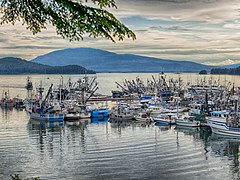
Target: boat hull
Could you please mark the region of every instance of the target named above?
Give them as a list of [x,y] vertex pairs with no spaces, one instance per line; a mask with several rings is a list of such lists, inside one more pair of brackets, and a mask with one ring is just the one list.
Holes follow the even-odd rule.
[[62,114],[54,114],[48,113],[50,114],[45,114],[31,113],[30,115],[30,119],[38,120],[42,121],[55,122],[62,122],[64,118],[64,115]]
[[154,120],[150,117],[145,118],[139,117],[135,117],[136,122],[137,121],[146,122],[152,122]]
[[87,119],[91,118],[91,114],[86,112],[87,113],[80,113],[80,119]]
[[66,114],[64,117],[64,121],[76,121],[80,119],[80,114],[78,113],[74,114]]
[[134,118],[134,116],[132,115],[123,115],[119,114],[121,115],[115,114],[111,114],[110,116],[110,120],[114,120],[123,121],[133,120]]
[[101,118],[108,117],[109,113],[109,110],[94,110],[92,111],[91,112],[91,118]]
[[176,124],[175,121],[169,120],[158,118],[154,118],[154,122],[157,124],[164,125],[172,125]]
[[219,135],[223,136],[227,136],[236,138],[240,138],[240,127],[235,127],[233,128],[226,125],[226,123],[217,122],[211,121],[207,121],[207,122],[211,129],[213,133],[219,134]]
[[191,127],[200,127],[200,122],[198,121],[191,122],[187,121],[176,120],[176,125],[180,126]]

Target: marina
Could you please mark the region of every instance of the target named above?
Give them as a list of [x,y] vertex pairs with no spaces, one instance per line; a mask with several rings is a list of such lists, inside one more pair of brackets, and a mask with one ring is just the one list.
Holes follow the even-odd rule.
[[206,180],[240,180],[240,88],[239,13],[240,1],[206,0],[199,1],[189,0],[155,0],[151,1],[141,0],[105,0],[29,1],[5,0],[0,2],[0,146],[0,180]]
[[[35,97],[27,99],[28,105],[21,108],[9,107],[2,107],[0,119],[1,123],[0,128],[1,158],[3,163],[0,167],[0,179],[8,179],[10,175],[19,174],[23,177],[39,177],[43,179],[50,179],[54,178],[63,179],[127,179],[131,178],[136,179],[191,179],[194,175],[201,179],[239,179],[238,156],[240,143],[237,124],[230,124],[230,118],[238,119],[238,111],[236,98],[238,94],[236,77],[232,76],[220,77],[211,75],[203,77],[196,74],[169,74],[165,75],[168,93],[163,89],[164,94],[161,99],[162,92],[154,96],[154,80],[151,87],[150,78],[155,77],[155,85],[161,82],[157,80],[158,74],[97,74],[96,76],[76,75],[71,75],[71,82],[79,82],[78,89],[71,87],[69,91],[70,95],[64,90],[65,84],[71,84],[67,75],[60,77],[56,75],[31,75],[31,81],[34,89],[18,88],[1,88],[12,97]],[[181,105],[181,100],[188,98],[180,93],[179,88],[186,89],[183,85],[188,83],[188,76],[194,77],[190,80],[203,78],[207,79],[220,78],[223,86],[227,78],[236,88],[233,98],[226,93],[225,97],[231,105],[223,104],[216,106],[216,93],[220,94],[218,89],[214,88],[214,92],[206,95],[206,90],[197,89],[198,93],[193,95],[194,103],[186,107],[186,101]],[[125,96],[111,98],[112,91],[121,91],[123,88],[116,87],[116,81],[128,91],[120,93]],[[8,81],[10,85],[14,86],[13,76],[3,76],[0,81]],[[80,86],[80,79],[84,79],[85,84],[87,76],[90,80],[88,84],[93,84],[92,89],[87,86]],[[18,83],[26,84],[26,76],[18,75],[19,79]],[[128,87],[120,83],[130,81],[132,91],[130,96]],[[201,117],[206,124],[199,120],[194,114],[203,113],[207,116]],[[136,98],[135,89],[143,98]],[[209,108],[209,112],[203,110],[204,106]],[[131,80],[137,78],[134,86]],[[178,82],[173,83],[177,77]],[[190,110],[195,107],[197,111]],[[144,82],[149,82],[148,87]],[[96,79],[92,82],[91,78]]]

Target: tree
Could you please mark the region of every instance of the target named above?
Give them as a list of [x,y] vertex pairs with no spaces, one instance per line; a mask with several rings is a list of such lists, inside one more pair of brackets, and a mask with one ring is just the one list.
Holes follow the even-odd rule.
[[[91,37],[104,37],[113,41],[114,43],[116,40],[122,40],[126,37],[129,38],[136,39],[135,34],[118,20],[112,13],[108,12],[105,8],[116,8],[115,0],[85,0],[84,2],[81,0],[0,0],[0,10],[1,24],[8,23],[12,23],[13,25],[18,21],[22,22],[22,25],[26,25],[26,28],[30,30],[34,34],[41,32],[42,29],[46,28],[49,23],[56,27],[56,32],[64,38],[69,38],[70,41],[75,40],[81,40],[85,34]],[[87,4],[93,3],[95,7],[87,5]]]
[[205,70],[201,70],[199,73],[200,75],[207,74],[207,71]]

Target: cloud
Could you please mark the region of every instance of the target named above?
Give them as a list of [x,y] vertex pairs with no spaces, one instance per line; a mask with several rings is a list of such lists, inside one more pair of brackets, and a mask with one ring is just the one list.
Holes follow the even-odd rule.
[[57,47],[49,46],[39,46],[31,45],[28,45],[24,46],[15,46],[1,47],[3,49],[9,49],[7,50],[12,49],[58,49],[63,47],[59,47],[55,46]]
[[218,62],[214,61],[216,62],[206,62],[205,64],[216,66],[223,66],[227,65],[240,64],[240,60],[236,60],[228,59],[226,60],[225,60]]
[[237,7],[239,7],[239,1],[229,0],[228,1],[224,0],[117,0],[117,4],[120,10],[115,12],[120,16],[126,16],[126,14],[131,15],[137,15],[140,11],[142,15],[154,18],[158,18],[158,17],[170,19],[174,19],[186,21],[208,21],[212,22],[221,21],[228,19],[236,18],[239,14]]
[[112,12],[125,24],[135,32],[137,36],[137,40],[126,39],[120,42],[114,43],[103,38],[93,38],[85,37],[83,41],[75,42],[70,42],[60,36],[56,35],[55,28],[50,25],[40,33],[34,35],[18,22],[15,26],[9,25],[0,25],[0,52],[1,56],[7,56],[9,55],[21,57],[29,60],[43,54],[59,49],[79,47],[89,47],[102,49],[120,53],[129,53],[160,58],[178,60],[185,60],[194,61],[202,63],[220,63],[228,59],[240,59],[240,43],[240,13],[237,7],[240,7],[240,1],[232,0],[227,1],[225,0],[117,0],[118,9],[108,9]]

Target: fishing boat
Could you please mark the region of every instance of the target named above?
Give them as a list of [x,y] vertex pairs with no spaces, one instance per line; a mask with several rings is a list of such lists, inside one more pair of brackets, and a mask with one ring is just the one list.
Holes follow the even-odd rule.
[[63,114],[47,113],[43,113],[37,112],[39,113],[33,113],[30,115],[30,119],[41,120],[41,121],[56,122],[62,122],[64,118],[64,115]]
[[227,117],[231,117],[233,116],[233,112],[232,112],[228,110],[223,110],[221,111],[214,111],[210,112],[210,116],[206,119],[209,121],[219,123],[226,123],[227,121]]
[[91,114],[86,110],[86,106],[84,105],[79,104],[75,101],[65,101],[65,109],[63,110],[64,116],[64,120],[67,121],[72,121],[82,119],[86,119],[90,118]]
[[149,111],[151,116],[153,117],[157,117],[163,110],[163,107],[159,106],[149,106],[148,108],[148,112]]
[[18,96],[14,98],[13,99],[13,106],[16,108],[23,108],[24,107],[24,103],[22,98],[21,100]]
[[176,120],[176,125],[180,126],[193,127],[200,127],[200,121],[196,121],[194,116],[184,115],[180,117]]
[[111,119],[117,120],[121,120],[119,121],[126,120],[132,120],[134,119],[134,115],[132,110],[131,112],[127,107],[123,106],[118,106],[117,109],[112,110],[109,116],[111,121]]
[[26,108],[30,115],[30,119],[39,120],[39,121],[56,122],[62,122],[64,118],[64,114],[62,113],[62,109],[60,103],[57,101],[51,102],[47,101],[48,98],[52,89],[53,84],[52,83],[49,89],[45,98],[43,100],[42,96],[44,89],[42,86],[42,82],[41,81],[39,88],[37,88],[39,95],[39,99],[35,101],[29,101]]
[[187,108],[182,107],[168,106],[170,107],[166,107],[162,108],[161,113],[180,113],[187,112]]
[[80,119],[80,113],[75,110],[77,109],[71,108],[73,109],[68,108],[70,109],[66,109],[62,111],[64,115],[64,121],[76,121]]
[[112,112],[110,115],[110,119],[119,120],[133,120],[134,118],[134,116],[132,112],[122,112],[118,113],[116,112]]
[[27,80],[25,87],[27,90],[33,90],[33,86],[30,78],[28,75]]
[[84,110],[82,110],[78,113],[80,114],[80,119],[87,119],[91,118],[91,113],[88,112]]
[[109,110],[107,109],[103,109],[99,108],[101,109],[95,109],[90,111],[90,114],[91,118],[99,118],[99,119],[103,118],[108,117],[109,113]]
[[206,116],[206,115],[201,109],[191,108],[188,112],[188,113],[190,116],[194,116],[195,118],[195,120],[200,121],[201,125],[202,126],[206,126],[207,125]]
[[228,136],[238,138],[240,138],[240,127],[239,125],[235,125],[232,123],[229,124],[225,123],[211,121],[207,120],[208,125],[211,127],[212,132],[223,136]]
[[61,108],[58,102],[55,102],[54,105],[50,106],[46,108],[38,107],[33,107],[30,112],[29,110],[30,115],[30,119],[41,120],[41,121],[58,122],[62,122],[64,118],[64,114],[61,112]]
[[41,109],[36,109],[37,112],[35,112],[31,113],[30,118],[30,119],[39,120],[53,122],[62,122],[64,118],[64,115],[61,113],[45,113],[41,112]]
[[3,91],[2,98],[0,102],[1,106],[1,107],[8,108],[13,108],[13,104],[14,106],[13,101],[12,99],[11,99],[9,95],[9,91]]
[[177,114],[175,113],[163,113],[165,114],[161,114],[154,118],[154,122],[156,122],[156,124],[163,125],[171,125],[176,124]]
[[134,117],[136,121],[151,122],[153,121],[153,119],[150,115],[149,113],[145,112],[140,112],[135,116]]
[[219,113],[218,117],[214,117],[213,114],[207,121],[207,122],[211,129],[213,133],[215,133],[224,136],[228,136],[236,138],[240,138],[240,125],[239,118],[237,101],[236,100],[234,110],[233,112],[229,112],[229,111],[224,114],[222,112],[221,114]]
[[151,96],[144,96],[140,97],[140,103],[143,104],[148,104],[149,102],[150,101],[151,101],[153,97]]

